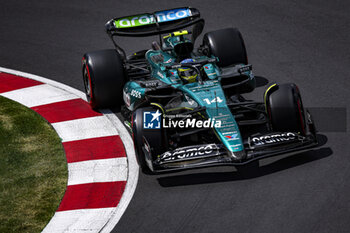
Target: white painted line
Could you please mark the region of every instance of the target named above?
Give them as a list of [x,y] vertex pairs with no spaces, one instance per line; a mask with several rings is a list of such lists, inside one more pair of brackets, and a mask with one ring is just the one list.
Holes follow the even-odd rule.
[[51,124],[62,139],[63,142],[71,141],[80,140],[99,137],[118,135],[118,132],[111,122],[107,118],[106,116],[95,116],[97,117],[92,117],[73,120],[55,123]]
[[32,74],[27,73],[15,70],[2,67],[0,67],[0,72],[10,73],[11,74],[27,78],[31,79],[48,84],[49,84],[63,90],[67,91],[76,95],[80,98],[85,100],[86,102],[86,94],[76,89],[62,83],[57,82],[53,80],[48,79],[43,77]]
[[72,232],[76,233],[85,232],[83,233],[90,232],[100,232],[100,230],[103,226],[108,220],[111,216],[112,213],[115,208],[102,208],[98,209],[84,209],[64,211],[56,212],[51,220],[42,232],[45,233],[55,233]]
[[139,174],[139,166],[137,162],[134,147],[133,141],[128,131],[123,124],[119,119],[112,111],[106,109],[100,111],[113,123],[115,128],[117,128],[121,139],[122,139],[127,156],[128,164],[128,176],[127,181],[124,192],[120,201],[113,213],[113,214],[109,220],[101,230],[100,232],[104,233],[108,233],[112,231],[119,221],[129,204],[135,192],[137,186]]
[[121,158],[104,159],[96,160],[92,160],[80,162],[68,163],[69,176],[68,179],[68,185],[72,185],[88,183],[100,182],[127,181],[127,160],[125,156]]
[[7,98],[11,99],[24,105],[28,107],[32,107],[47,104],[63,101],[80,98],[73,94],[63,90],[59,89],[47,84],[40,85],[19,89],[13,91],[2,93],[1,95]]

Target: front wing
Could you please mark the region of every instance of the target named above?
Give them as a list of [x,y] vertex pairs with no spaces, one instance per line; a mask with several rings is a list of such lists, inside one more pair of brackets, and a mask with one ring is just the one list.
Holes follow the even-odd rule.
[[196,145],[178,148],[172,151],[168,151],[159,156],[153,163],[153,168],[154,172],[161,172],[197,168],[224,165],[229,165],[238,166],[247,164],[253,161],[262,159],[283,154],[286,154],[303,150],[309,149],[318,145],[316,135],[299,136],[295,133],[288,132],[291,134],[298,136],[291,140],[285,140],[275,137],[271,140],[271,134],[259,137],[259,138],[268,140],[262,141],[257,141],[253,142],[253,138],[249,138],[245,143],[245,150],[238,152],[230,152],[221,144],[208,144]]

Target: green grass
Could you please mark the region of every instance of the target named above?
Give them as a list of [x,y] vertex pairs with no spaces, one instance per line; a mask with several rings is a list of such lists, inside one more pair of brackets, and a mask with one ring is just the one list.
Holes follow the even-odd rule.
[[66,188],[67,176],[67,167],[63,148],[60,139],[50,125],[41,117],[33,111],[13,101],[4,98],[0,96],[0,233],[13,232],[40,232],[44,228],[51,218],[57,208]]

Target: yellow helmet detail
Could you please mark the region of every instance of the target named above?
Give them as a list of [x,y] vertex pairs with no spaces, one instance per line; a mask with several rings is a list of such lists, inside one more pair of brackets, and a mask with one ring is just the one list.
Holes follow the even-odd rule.
[[197,75],[196,71],[194,69],[188,68],[179,68],[178,71],[178,73],[181,79],[185,81],[187,83],[192,83],[196,81]]

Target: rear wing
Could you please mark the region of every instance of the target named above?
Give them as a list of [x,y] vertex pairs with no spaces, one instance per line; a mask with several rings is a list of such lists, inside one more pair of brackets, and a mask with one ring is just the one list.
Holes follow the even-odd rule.
[[113,43],[119,53],[126,60],[126,56],[124,50],[118,46],[114,39],[115,36],[140,37],[144,37],[156,35],[159,35],[159,42],[162,43],[161,34],[170,33],[194,25],[191,32],[193,43],[203,30],[205,20],[200,18],[200,13],[197,9],[189,7],[183,7],[181,8],[176,8],[167,10],[159,11],[152,13],[147,13],[123,17],[111,19],[105,25],[106,31],[112,40]]
[[151,13],[146,13],[142,14],[123,17],[119,18],[115,18],[108,21],[105,26],[108,34],[119,36],[140,37],[149,36],[172,32],[195,24],[202,22],[204,23],[204,19],[200,19],[200,13],[197,9],[188,7],[184,7],[182,8],[177,8],[168,10],[158,11]]

